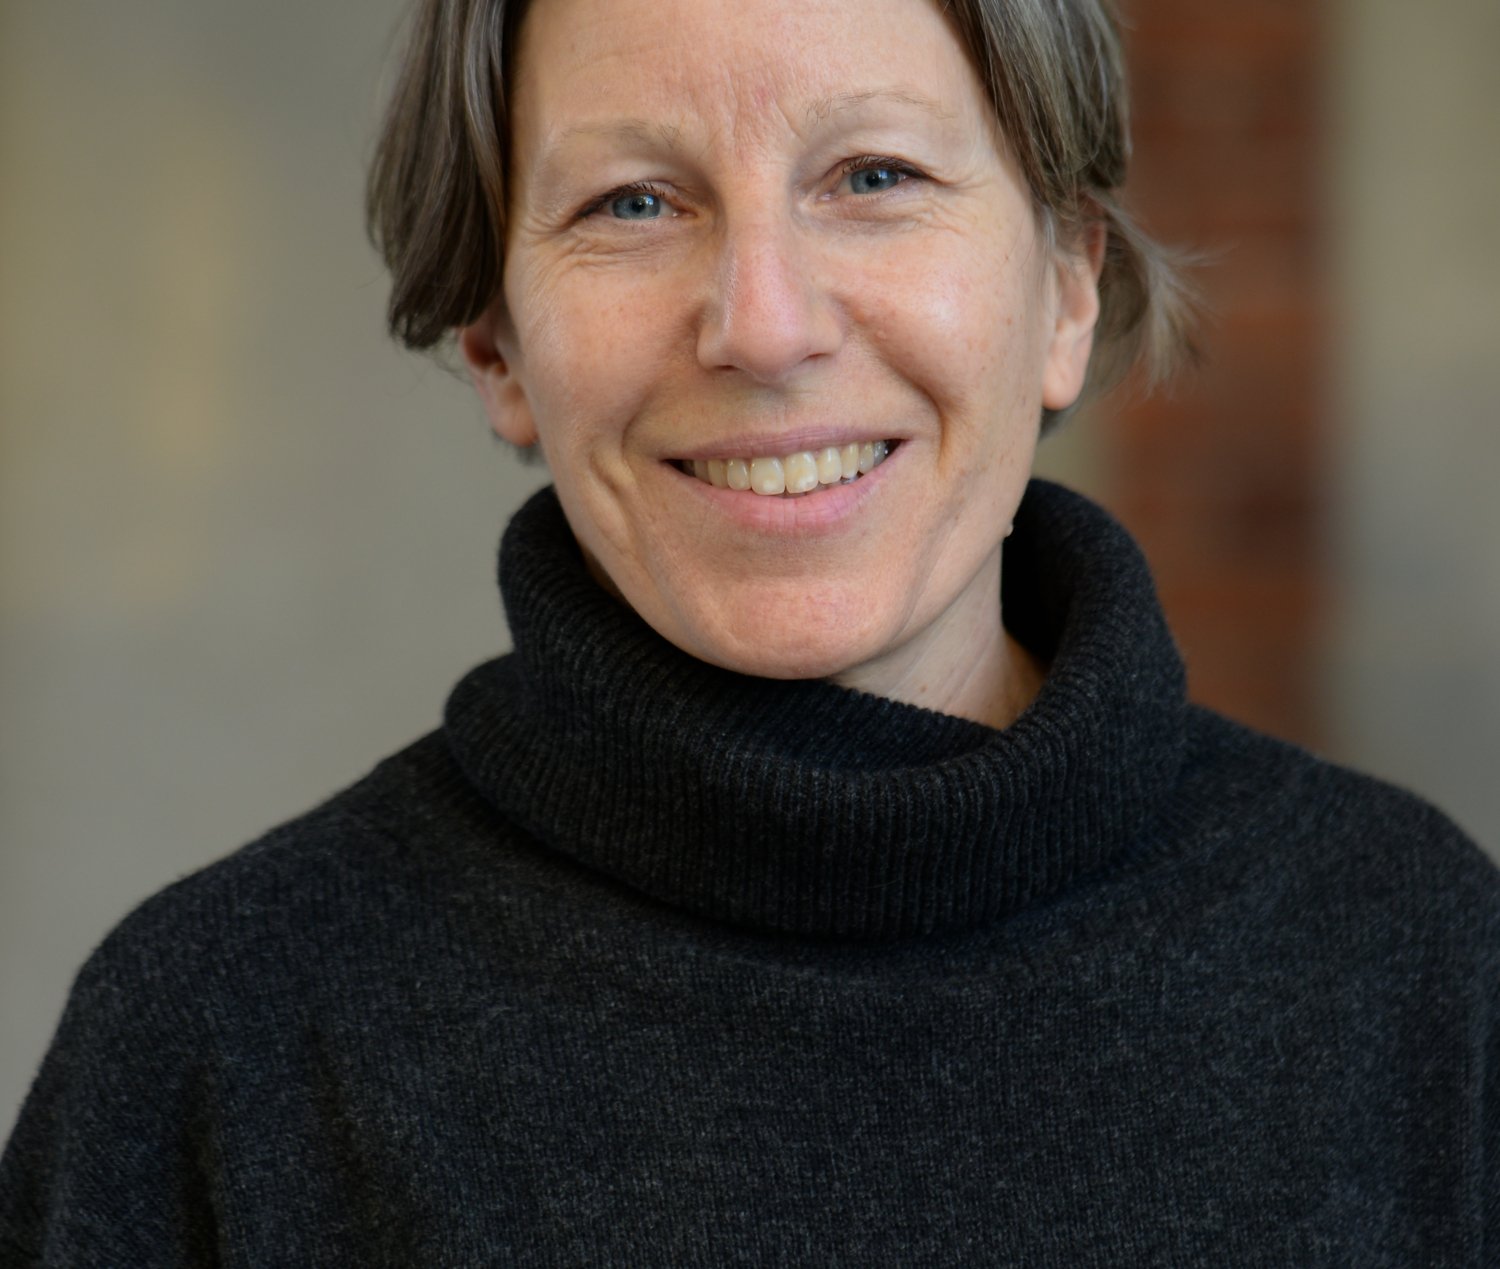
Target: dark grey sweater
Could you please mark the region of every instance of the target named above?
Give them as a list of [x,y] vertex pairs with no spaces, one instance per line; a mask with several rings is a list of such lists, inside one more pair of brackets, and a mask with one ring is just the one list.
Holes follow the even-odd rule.
[[1036,704],[1004,733],[828,685],[747,680],[693,661],[660,639],[589,580],[552,494],[538,495],[506,532],[500,573],[517,652],[473,671],[452,694],[445,724],[319,809],[156,896],[125,920],[86,964],[0,1169],[0,1258],[6,1266],[908,1265],[913,1266],[1495,1266],[1500,1252],[1500,874],[1427,805],[1185,704],[1181,669],[1138,552],[1107,515],[1054,486],[1030,490],[1004,561],[1007,623],[1051,668]]

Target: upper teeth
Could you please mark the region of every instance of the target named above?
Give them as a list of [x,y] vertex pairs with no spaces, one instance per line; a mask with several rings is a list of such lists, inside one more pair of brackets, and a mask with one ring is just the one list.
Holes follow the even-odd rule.
[[876,467],[889,453],[889,442],[879,440],[811,451],[801,451],[781,456],[685,461],[683,467],[699,479],[718,487],[751,492],[766,496],[803,494],[823,486],[854,479]]

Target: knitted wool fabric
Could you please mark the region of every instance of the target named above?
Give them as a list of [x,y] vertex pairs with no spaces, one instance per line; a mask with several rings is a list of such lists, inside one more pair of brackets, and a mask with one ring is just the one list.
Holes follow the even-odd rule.
[[1034,481],[1005,552],[1004,617],[1050,671],[1032,708],[1004,732],[820,683],[748,680],[685,657],[592,583],[550,491],[528,503],[505,534],[500,575],[517,651],[470,673],[453,693],[444,725],[317,810],[160,894],[129,916],[87,963],[0,1169],[0,1263],[31,1265],[1059,1265],[1494,1265],[1500,1253],[1500,875],[1474,846],[1424,803],[1192,707],[1144,565],[1123,530],[1082,498]]

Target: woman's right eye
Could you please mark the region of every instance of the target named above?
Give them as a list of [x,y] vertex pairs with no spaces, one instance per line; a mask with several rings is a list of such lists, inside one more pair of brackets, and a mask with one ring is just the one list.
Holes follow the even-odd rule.
[[663,209],[662,199],[652,192],[641,191],[622,195],[612,200],[609,205],[612,214],[618,219],[636,220],[653,219],[659,217]]
[[586,206],[578,215],[581,220],[603,212],[611,219],[631,221],[643,221],[657,219],[670,214],[670,208],[662,194],[656,187],[646,183],[637,183],[610,191]]

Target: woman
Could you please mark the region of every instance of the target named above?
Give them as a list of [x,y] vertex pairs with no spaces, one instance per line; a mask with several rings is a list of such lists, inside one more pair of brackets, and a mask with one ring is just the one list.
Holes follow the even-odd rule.
[[1166,271],[1112,203],[1126,151],[1115,36],[1099,5],[879,0],[434,0],[423,7],[371,186],[374,223],[396,278],[392,325],[417,347],[452,331],[497,433],[543,452],[555,481],[506,530],[499,573],[516,652],[464,678],[443,726],[316,811],[147,902],[89,960],[0,1169],[0,1244],[10,1264],[97,1264],[1492,1264],[1499,1244],[1496,1000],[1500,886],[1480,852],[1423,803],[1192,708],[1142,560],[1121,529],[1083,499],[1028,479],[1037,431],[1137,355],[1167,361],[1181,325]]

